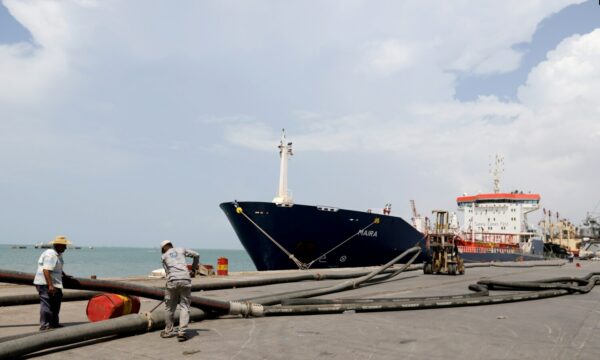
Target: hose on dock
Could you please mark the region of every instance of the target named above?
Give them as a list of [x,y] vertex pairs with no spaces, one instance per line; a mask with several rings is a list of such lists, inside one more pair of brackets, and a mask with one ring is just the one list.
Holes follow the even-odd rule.
[[442,296],[430,296],[406,298],[358,298],[336,299],[306,299],[302,298],[286,299],[282,301],[281,305],[306,305],[329,304],[343,304],[366,303],[371,304],[376,303],[397,302],[426,301],[462,299],[486,296],[489,294],[489,290],[485,287],[475,284],[473,284],[468,288],[475,292],[470,293]]
[[[249,287],[297,282],[348,279],[364,276],[372,271],[357,271],[341,273],[329,273],[316,272],[311,274],[291,275],[276,277],[236,280],[230,280],[192,284],[192,292],[216,290]],[[22,295],[12,295],[0,297],[0,306],[14,306],[40,303],[38,294],[24,294]],[[563,262],[545,263],[537,260],[535,264],[515,264],[491,263],[475,263],[465,264],[465,268],[486,267],[505,267],[528,268],[540,266],[562,266],[567,263]],[[92,291],[71,291],[63,293],[62,302],[87,300],[100,293]],[[422,270],[422,264],[416,264],[404,269],[403,272]],[[390,274],[398,270],[395,268],[388,268],[380,273],[386,274]]]
[[[422,267],[411,264],[420,252],[419,247],[409,249],[385,265],[359,278],[330,287],[292,292],[278,299],[284,306],[262,306],[257,303],[220,301],[193,296],[192,306],[205,308],[209,311],[192,309],[190,319],[196,321],[205,319],[211,310],[215,314],[239,314],[247,316],[259,316],[298,315],[340,313],[347,311],[365,312],[409,310],[494,304],[547,298],[569,294],[590,292],[600,281],[600,273],[591,273],[582,278],[565,277],[534,281],[503,281],[483,280],[468,287],[473,293],[459,295],[401,298],[359,299],[306,299],[306,297],[322,295],[384,281],[408,269],[415,270]],[[23,338],[1,341],[0,358],[13,358],[55,347],[112,336],[127,336],[164,328],[164,313],[150,314],[134,314],[100,322],[77,325],[35,334]],[[64,282],[65,288],[69,288],[117,292],[162,300],[165,292],[161,288],[111,281],[71,278]],[[33,275],[11,271],[0,270],[0,282],[4,282],[32,285]],[[385,275],[389,267],[411,253],[415,253],[407,263]],[[489,290],[516,290],[522,292],[513,294],[489,295]],[[303,295],[304,299],[297,299],[298,295]],[[524,290],[534,290],[523,294]]]
[[[373,271],[371,270],[360,270],[362,271],[357,271],[341,273],[324,273],[320,272],[310,273],[304,273],[300,275],[287,275],[279,277],[260,278],[256,279],[232,280],[196,284],[192,284],[192,292],[200,291],[217,290],[235,288],[250,287],[288,283],[294,282],[309,281],[334,280],[349,279],[367,275]],[[415,265],[403,271],[413,271],[422,269],[422,265]],[[389,268],[381,272],[387,274],[397,271],[397,268]]]
[[[165,317],[163,312],[158,313],[132,314],[116,318],[93,323],[89,323],[71,326],[38,333],[32,335],[6,341],[0,343],[0,359],[14,359],[25,355],[52,348],[112,336],[129,336],[157,330],[165,328]],[[200,321],[204,319],[206,314],[201,309],[190,309],[190,321]],[[178,322],[178,314],[176,314],[177,320]]]
[[[18,357],[42,350],[110,336],[127,336],[164,328],[164,313],[147,313],[126,315],[121,317],[100,322],[72,326],[1,342],[0,351],[0,359]],[[362,284],[370,282],[377,282],[389,279],[407,269],[420,253],[420,248],[416,247],[404,252],[385,265],[364,275],[358,279],[347,281],[341,284],[321,289],[303,291],[302,296],[315,296],[358,287]],[[164,296],[164,289],[147,286],[113,281],[75,278],[67,278],[63,283],[64,288],[95,290],[117,292],[162,300]],[[246,302],[228,302],[192,296],[192,306],[203,306],[222,314],[226,307],[229,314],[248,316],[262,316],[264,308],[261,304]],[[32,285],[34,275],[6,270],[0,270],[0,282],[4,282],[28,285]],[[410,253],[415,253],[407,264],[386,274],[386,270]],[[207,315],[203,310],[192,309],[190,319],[195,321],[204,319]],[[275,279],[276,282],[283,279]]]
[[[308,298],[353,289],[367,284],[372,285],[389,279],[396,276],[411,266],[421,252],[421,247],[415,246],[405,251],[384,265],[358,278],[349,280],[332,286],[281,293],[248,299],[239,300],[242,302],[250,302],[255,304],[268,305],[278,304],[287,299],[300,298]],[[409,254],[413,254],[412,258],[403,265],[389,273],[384,273],[389,268],[400,261]],[[419,265],[413,268],[414,270],[422,268]]]
[[[295,298],[287,298],[282,300],[281,305],[297,305],[320,304],[337,304],[360,303],[396,302],[420,301],[431,300],[437,300],[460,299],[471,298],[490,295],[488,287],[477,284],[469,284],[469,289],[471,293],[443,296],[435,296],[404,298],[374,298],[370,299],[366,298],[360,299],[317,299]],[[465,265],[465,267],[507,267],[528,268],[540,266],[563,266],[565,262],[557,263],[516,264],[481,263]],[[412,271],[422,269],[422,264],[412,265],[405,271]],[[558,278],[554,279],[543,280],[546,282],[555,282],[567,280],[571,278]]]
[[[12,295],[4,296],[0,297],[0,307],[11,306],[25,305],[32,304],[36,304],[40,302],[39,294],[20,294],[18,295]],[[88,300],[95,296],[101,292],[89,291],[68,291],[63,293],[62,301],[75,301]]]
[[[348,311],[360,312],[393,311],[443,308],[452,307],[475,306],[535,300],[577,293],[586,293],[592,290],[594,286],[600,284],[600,272],[593,272],[582,278],[569,277],[532,281],[515,282],[490,280],[483,280],[469,286],[470,290],[479,292],[478,296],[472,296],[458,295],[458,298],[447,297],[433,298],[403,298],[368,301],[373,299],[355,299],[324,301],[320,299],[312,301],[310,299],[294,300],[289,302],[295,305],[269,306],[264,308],[264,316],[299,315],[342,313]],[[494,295],[489,295],[489,290],[516,291],[522,291],[517,293]],[[525,290],[532,290],[529,292],[522,292]]]
[[[132,295],[159,300],[164,300],[164,289],[162,288],[116,281],[91,279],[70,277],[63,277],[63,288],[68,289],[89,290]],[[191,296],[191,301],[189,305],[217,315],[230,315],[261,316],[262,307],[256,306],[253,304],[245,304],[196,296]],[[34,274],[20,272],[7,270],[0,270],[0,282],[28,285],[33,286]]]

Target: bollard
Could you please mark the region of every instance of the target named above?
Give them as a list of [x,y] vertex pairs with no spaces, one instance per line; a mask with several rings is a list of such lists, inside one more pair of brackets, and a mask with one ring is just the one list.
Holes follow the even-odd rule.
[[223,276],[227,276],[228,274],[228,259],[223,257],[219,257],[217,261],[217,275]]

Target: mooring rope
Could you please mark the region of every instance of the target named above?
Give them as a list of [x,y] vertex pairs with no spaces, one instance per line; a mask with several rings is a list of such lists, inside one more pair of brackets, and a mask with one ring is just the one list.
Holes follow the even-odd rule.
[[307,270],[317,261],[344,244],[358,235],[362,232],[370,227],[374,224],[378,224],[380,222],[380,218],[376,217],[372,222],[349,237],[331,249],[308,263],[304,263],[299,260],[291,253],[287,250],[280,244],[261,227],[248,216],[238,204],[234,202],[234,206],[236,210],[236,213],[241,214],[282,251],[297,265],[300,270]]
[[321,255],[316,258],[310,262],[308,264],[308,268],[317,261],[344,244],[358,235],[362,232],[367,229],[374,224],[379,223],[379,218],[375,218],[372,222],[362,229],[359,230],[348,238],[328,251]]
[[242,215],[249,221],[260,231],[272,242],[281,250],[297,265],[299,269],[303,270],[304,269],[308,269],[307,265],[296,258],[293,254],[288,251],[263,229],[250,218],[237,203],[233,203],[237,213]]

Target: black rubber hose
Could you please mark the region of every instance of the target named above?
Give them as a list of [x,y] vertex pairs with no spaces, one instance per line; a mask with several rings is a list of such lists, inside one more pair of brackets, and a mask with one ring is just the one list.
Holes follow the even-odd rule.
[[[330,286],[324,286],[315,288],[276,293],[257,297],[242,299],[238,301],[247,301],[264,305],[273,305],[282,303],[288,300],[303,299],[307,298],[306,293],[309,291],[318,291],[331,288]],[[384,280],[388,280],[388,278],[383,279],[377,278],[372,279],[361,284],[360,286],[373,285],[381,282]],[[405,270],[408,271],[412,271],[421,269],[423,265],[412,265]],[[334,292],[349,290],[349,289],[335,290]],[[324,294],[311,295],[313,296],[324,295]]]
[[[340,279],[349,279],[367,275],[372,271],[363,271],[343,273],[335,273],[331,274],[323,273],[316,273],[287,276],[254,279],[234,280],[229,280],[196,284],[192,284],[192,291],[204,291],[247,287],[251,287],[305,281],[335,280]],[[0,306],[14,306],[40,303],[38,294],[24,294],[22,295],[11,295],[0,297]],[[72,291],[70,292],[64,292],[62,302],[88,300],[101,292],[91,291]],[[402,271],[406,272],[419,270],[422,269],[422,265],[412,265]],[[387,274],[392,274],[399,269],[391,268],[381,272]]]
[[346,311],[364,312],[387,311],[397,311],[427,309],[483,305],[503,303],[540,299],[565,295],[569,293],[567,290],[547,290],[528,294],[512,294],[450,300],[426,300],[403,302],[386,302],[374,304],[362,304],[358,303],[348,304],[314,305],[282,306],[272,306],[264,308],[264,316],[299,315],[324,314],[342,313]]
[[[280,304],[284,299],[299,298],[305,298],[323,295],[348,290],[358,287],[362,284],[369,282],[373,283],[373,278],[380,274],[409,254],[415,254],[412,258],[398,270],[394,270],[392,273],[397,275],[402,270],[407,268],[417,257],[421,250],[420,247],[414,247],[407,250],[386,264],[357,279],[349,280],[342,283],[327,287],[289,292],[269,295],[261,297],[239,300],[243,302],[248,301],[258,304],[267,305]],[[388,276],[383,275],[384,280],[388,280]]]
[[[515,282],[492,280],[482,280],[477,283],[488,288],[491,290],[532,290],[555,289],[564,289],[570,292],[588,293],[595,286],[600,278],[600,272],[592,272],[582,278],[566,277],[554,278],[535,281],[525,281]],[[580,285],[570,285],[573,283],[576,283]]]
[[[534,300],[571,294],[575,291],[572,286],[554,282],[550,284],[546,281],[556,279],[534,281],[527,282],[528,287],[523,286],[524,282],[505,282],[485,280],[469,286],[471,290],[482,292],[489,287],[501,286],[502,290],[538,290],[527,293],[519,293],[470,297],[466,296],[461,298],[455,299],[444,298],[440,300],[436,299],[432,300],[422,298],[410,299],[406,302],[399,299],[393,299],[393,301],[384,301],[373,303],[357,301],[349,303],[345,302],[335,303],[321,303],[301,305],[269,306],[264,308],[264,316],[299,315],[342,313],[346,311],[364,312],[383,311],[395,311],[425,309],[452,307],[472,306]],[[596,284],[600,284],[600,273],[591,273],[583,278],[565,278],[568,282],[586,283],[586,285],[577,287],[579,292],[589,292]]]
[[[76,325],[39,333],[17,339],[7,341],[0,343],[0,359],[12,359],[43,350],[55,347],[68,345],[109,336],[129,336],[164,328],[165,326],[165,318],[163,312],[148,314],[132,314],[99,322]],[[205,319],[205,314],[202,310],[196,309],[192,309],[190,313],[190,321],[199,321]]]
[[[214,282],[195,284],[192,285],[192,291],[201,291],[227,289],[234,288],[250,287],[305,281],[311,281],[349,279],[367,275],[372,272],[372,270],[368,271],[363,270],[346,273],[334,273],[330,274],[326,273],[315,273],[296,275],[255,279],[235,280],[229,280]],[[412,265],[414,266],[403,271],[413,271],[422,269],[422,265]],[[398,270],[395,268],[390,268],[381,273],[392,273]]]
[[[35,304],[40,302],[39,295],[37,294],[21,294],[19,295],[12,295],[4,296],[0,297],[0,306],[15,306],[20,305]],[[65,291],[63,294],[62,301],[74,301],[87,300],[100,293],[101,292],[87,291]]]
[[364,303],[375,303],[398,302],[445,300],[460,299],[479,297],[489,295],[489,290],[482,286],[478,286],[479,288],[476,292],[464,294],[441,296],[411,297],[413,298],[364,298],[358,299],[354,298],[338,299],[305,299],[301,298],[297,299],[287,299],[282,301],[281,305],[305,305],[328,304],[341,304]]
[[[91,290],[132,295],[159,300],[163,300],[165,291],[161,288],[123,282],[115,281],[91,279],[70,277],[68,278],[63,278],[63,288],[70,289]],[[208,311],[214,311],[220,314],[228,313],[230,308],[230,302],[197,296],[192,296],[190,305]],[[0,270],[0,282],[28,285],[33,285],[34,274],[5,270]]]
[[[363,270],[347,273],[334,273],[330,274],[324,273],[316,273],[255,279],[235,280],[229,280],[196,284],[192,284],[192,291],[202,291],[259,286],[295,282],[315,280],[315,281],[324,280],[328,280],[349,279],[364,276],[372,272]],[[536,266],[563,266],[565,262],[557,263],[551,263],[547,264],[540,261],[536,261],[537,264],[532,265],[528,264],[508,264],[504,265],[490,262],[486,263],[477,263],[465,264],[465,268],[488,267],[505,267],[528,268]],[[412,265],[402,271],[404,272],[421,270],[423,265]],[[395,268],[390,268],[382,271],[382,274],[391,274],[399,270]]]
[[[236,280],[202,283],[192,285],[192,291],[202,291],[259,286],[312,280],[315,281],[333,279],[345,279],[363,276],[369,273],[368,271],[361,271],[342,274],[323,274],[319,273],[269,278]],[[22,294],[20,295],[10,295],[0,297],[0,306],[15,306],[40,303],[38,294]],[[81,290],[83,291],[64,291],[62,302],[88,300],[101,292]],[[385,272],[391,273],[395,269],[389,269]],[[405,270],[408,271],[418,270],[417,268]]]
[[557,262],[546,262],[546,260],[531,260],[530,263],[508,263],[496,262],[474,263],[465,263],[463,267],[468,268],[493,267],[523,268],[546,267],[564,266],[567,263],[563,261]]

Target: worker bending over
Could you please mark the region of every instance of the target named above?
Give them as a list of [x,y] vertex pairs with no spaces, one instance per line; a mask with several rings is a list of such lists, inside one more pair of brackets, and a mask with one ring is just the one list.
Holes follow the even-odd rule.
[[[191,277],[194,277],[199,265],[199,253],[183,248],[174,248],[170,240],[161,241],[162,265],[165,270],[167,280],[164,299],[166,307],[165,328],[160,334],[162,338],[169,338],[174,336],[174,315],[178,304],[180,308],[179,323],[179,329],[177,335],[178,341],[184,341],[188,339],[186,332],[189,321],[191,290]],[[189,272],[185,257],[193,257],[192,270]]]

